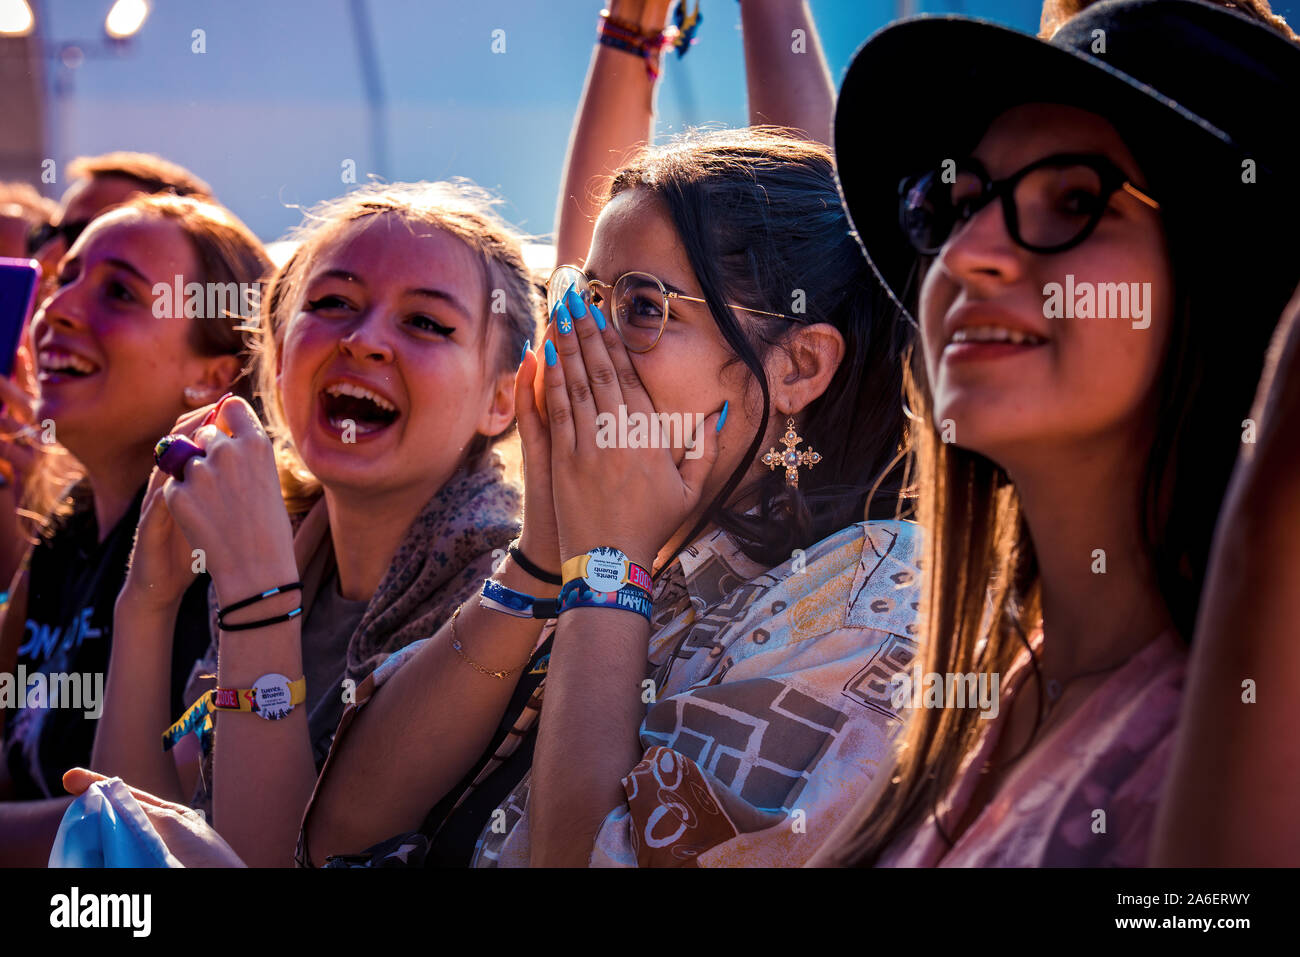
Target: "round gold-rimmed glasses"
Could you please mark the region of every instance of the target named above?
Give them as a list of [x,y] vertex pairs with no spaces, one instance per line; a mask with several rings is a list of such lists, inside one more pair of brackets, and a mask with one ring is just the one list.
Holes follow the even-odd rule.
[[[586,305],[596,304],[612,323],[628,351],[639,353],[649,352],[660,340],[669,318],[670,300],[674,300],[707,304],[706,300],[667,289],[661,280],[649,273],[633,271],[623,274],[611,285],[589,278],[579,267],[563,264],[553,271],[547,283],[547,310],[550,317],[560,300],[570,289],[574,289]],[[794,321],[790,316],[727,303],[729,307],[761,315]]]

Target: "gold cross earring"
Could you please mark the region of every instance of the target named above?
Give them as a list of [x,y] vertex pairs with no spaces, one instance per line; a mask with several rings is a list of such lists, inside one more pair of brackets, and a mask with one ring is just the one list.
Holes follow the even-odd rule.
[[820,461],[821,455],[811,449],[801,452],[796,452],[796,447],[804,441],[795,430],[793,417],[789,417],[786,431],[780,443],[786,447],[786,452],[779,452],[773,447],[762,458],[762,463],[768,466],[771,471],[779,465],[784,465],[786,469],[786,482],[788,486],[798,488],[799,466],[812,467]]

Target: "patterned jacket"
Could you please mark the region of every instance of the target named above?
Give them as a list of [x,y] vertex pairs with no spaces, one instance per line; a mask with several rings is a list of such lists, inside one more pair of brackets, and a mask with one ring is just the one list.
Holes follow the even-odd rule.
[[[910,667],[918,593],[919,529],[906,522],[867,522],[845,528],[770,571],[749,560],[724,532],[708,533],[683,552],[656,584],[648,672],[655,694],[639,731],[644,757],[624,780],[625,803],[608,814],[597,835],[590,862],[596,866],[797,866],[806,862],[858,799],[902,723],[891,702],[892,678]],[[527,866],[529,780],[526,776],[501,807],[506,812],[484,828],[475,853],[474,866]]]

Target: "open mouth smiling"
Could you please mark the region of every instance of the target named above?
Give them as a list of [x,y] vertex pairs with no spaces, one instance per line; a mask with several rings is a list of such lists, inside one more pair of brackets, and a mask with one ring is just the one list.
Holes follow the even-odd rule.
[[357,436],[374,434],[382,431],[395,423],[401,414],[395,403],[369,387],[350,381],[335,381],[325,386],[320,393],[320,408],[325,421],[333,431],[344,433],[351,427]]
[[37,357],[37,367],[38,379],[42,382],[57,382],[72,379],[83,379],[98,373],[101,367],[96,363],[82,356],[61,348],[52,347],[38,350]]

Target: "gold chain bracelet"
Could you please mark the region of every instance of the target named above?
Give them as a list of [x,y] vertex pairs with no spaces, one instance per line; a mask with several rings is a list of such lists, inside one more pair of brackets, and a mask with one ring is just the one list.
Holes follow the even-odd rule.
[[464,661],[470,665],[477,671],[483,675],[502,680],[506,679],[527,665],[531,660],[531,656],[519,666],[508,670],[500,671],[494,671],[487,668],[470,658],[465,652],[461,643],[457,637],[456,630],[456,620],[463,606],[459,606],[451,617],[452,647]]

